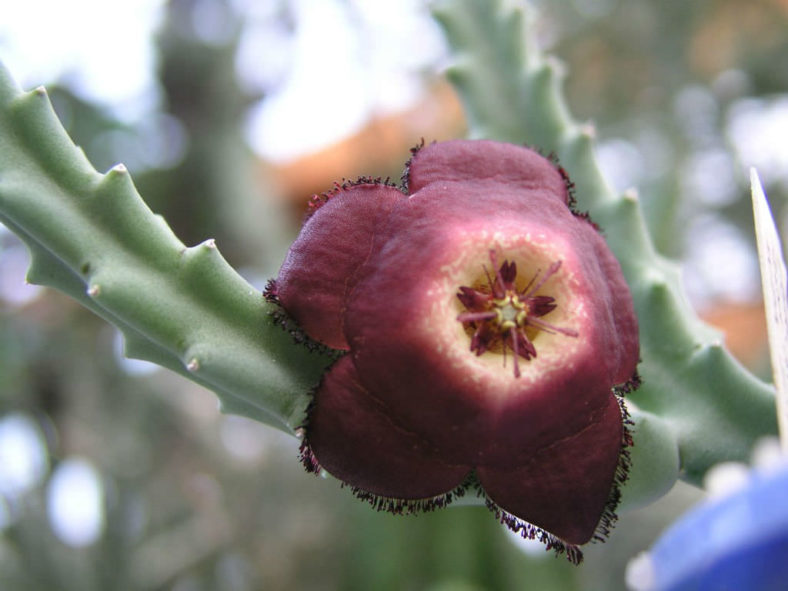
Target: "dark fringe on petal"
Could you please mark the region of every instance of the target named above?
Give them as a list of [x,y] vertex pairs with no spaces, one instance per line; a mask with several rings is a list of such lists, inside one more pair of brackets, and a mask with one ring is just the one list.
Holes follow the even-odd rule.
[[315,394],[320,385],[318,384],[310,391],[310,401],[305,411],[305,416],[304,423],[296,429],[296,436],[300,439],[299,454],[299,459],[307,472],[312,474],[321,475],[323,469],[313,452],[311,448],[307,434],[309,422],[316,404]]
[[[356,498],[366,502],[374,509],[379,512],[386,512],[396,515],[411,515],[438,510],[446,507],[456,500],[464,496],[469,488],[474,489],[478,488],[478,482],[472,471],[467,478],[459,485],[446,493],[432,497],[420,499],[399,499],[381,496],[343,482],[339,483],[341,488],[347,487]],[[307,472],[318,475],[322,475],[323,469],[312,450],[307,437],[303,436],[299,450],[299,459]],[[307,417],[309,417],[314,403],[307,409]],[[305,427],[296,430],[301,433],[306,433]]]
[[396,515],[411,515],[443,509],[456,500],[464,496],[470,487],[475,487],[475,476],[469,476],[465,481],[447,493],[423,499],[397,499],[378,495],[353,486],[342,483],[341,488],[348,487],[355,497],[370,504],[373,509],[380,512],[386,512]]
[[322,468],[308,443],[304,437],[301,442],[299,449],[299,458],[306,471],[313,474],[320,475],[322,471]]
[[546,551],[553,550],[557,556],[565,553],[568,560],[573,564],[578,565],[583,561],[583,554],[578,546],[567,543],[543,529],[520,519],[502,509],[484,493],[482,489],[478,491],[484,496],[486,507],[494,514],[496,519],[515,533],[526,539],[537,540],[544,544]]
[[538,152],[550,161],[561,177],[566,187],[568,200],[567,205],[571,212],[574,216],[585,221],[591,225],[598,233],[603,234],[602,228],[591,219],[589,212],[585,211],[581,211],[577,209],[576,189],[576,185],[571,179],[566,169],[562,166],[556,153],[552,152],[546,155],[538,148],[533,146],[525,146],[531,149]]
[[640,383],[640,379],[636,371],[632,378],[622,386],[615,387],[613,391],[620,408],[623,429],[620,453],[610,494],[599,523],[592,538],[593,542],[605,542],[609,536],[618,519],[616,511],[621,499],[621,489],[628,480],[631,466],[631,457],[629,448],[634,444],[631,427],[635,424],[631,419],[622,394],[634,391]]
[[277,292],[276,279],[269,279],[263,292],[263,296],[267,302],[276,306],[268,314],[273,323],[289,334],[295,343],[306,347],[309,351],[330,356],[337,359],[344,355],[345,351],[336,350],[314,340],[305,333],[294,319],[292,319],[282,306]]
[[263,297],[267,302],[281,306],[281,302],[277,290],[277,284],[275,279],[268,279],[265,287],[263,291]]
[[[578,215],[576,208],[576,184],[571,180],[569,175],[565,168],[561,165],[560,161],[556,153],[552,152],[545,156],[553,165],[554,167],[560,175],[565,185],[567,193],[567,204],[570,210],[576,215]],[[538,151],[541,155],[541,151],[534,147],[530,147],[530,149]]]
[[361,176],[354,180],[350,180],[344,179],[340,182],[334,182],[332,189],[319,194],[315,194],[310,199],[307,206],[307,211],[304,218],[304,223],[321,207],[338,194],[353,187],[361,185],[381,185],[401,190],[401,187],[393,182],[390,177],[377,177]]
[[422,136],[420,143],[410,149],[411,156],[406,163],[400,181],[400,190],[403,191],[406,195],[409,194],[410,168],[413,159],[420,150],[426,145],[423,137]]
[[575,209],[572,209],[572,212],[575,217],[581,219],[585,221],[593,227],[599,234],[604,235],[603,229],[591,219],[589,212],[585,211],[579,211]]
[[639,388],[642,383],[641,378],[639,374],[636,370],[632,377],[628,381],[624,383],[614,387],[614,392],[617,396],[622,397],[635,391]]

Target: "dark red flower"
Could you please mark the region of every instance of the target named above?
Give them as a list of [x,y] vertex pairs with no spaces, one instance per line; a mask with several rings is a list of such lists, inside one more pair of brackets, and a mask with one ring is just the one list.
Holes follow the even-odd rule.
[[605,534],[626,464],[625,414],[616,393],[634,382],[639,354],[637,324],[630,295],[618,263],[587,216],[573,213],[570,186],[562,169],[528,148],[488,141],[455,141],[432,144],[415,151],[404,176],[405,191],[369,178],[343,185],[319,198],[269,292],[311,339],[346,352],[327,372],[315,394],[306,429],[304,459],[310,469],[324,469],[379,506],[397,511],[441,506],[469,487],[476,487],[502,522],[530,537],[539,536],[579,561],[578,545]]

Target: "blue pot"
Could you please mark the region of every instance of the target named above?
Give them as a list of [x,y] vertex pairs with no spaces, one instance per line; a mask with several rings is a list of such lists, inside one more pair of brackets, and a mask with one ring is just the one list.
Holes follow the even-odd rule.
[[753,471],[747,486],[723,498],[709,501],[692,510],[673,525],[660,537],[649,554],[654,591],[788,591],[788,464],[782,464],[778,468],[765,471]]

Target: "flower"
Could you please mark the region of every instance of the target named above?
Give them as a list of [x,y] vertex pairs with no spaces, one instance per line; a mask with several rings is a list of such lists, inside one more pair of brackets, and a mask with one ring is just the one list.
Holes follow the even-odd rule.
[[497,142],[456,140],[418,147],[406,168],[402,190],[387,182],[368,178],[340,185],[312,201],[312,211],[267,292],[311,339],[344,353],[325,374],[315,393],[306,428],[303,457],[310,470],[323,468],[379,507],[399,511],[439,507],[475,486],[501,521],[526,536],[538,536],[577,562],[581,555],[576,546],[606,534],[617,499],[618,485],[626,478],[626,413],[617,396],[635,384],[639,354],[637,323],[629,291],[618,263],[589,217],[573,212],[572,186],[564,170],[531,149]]

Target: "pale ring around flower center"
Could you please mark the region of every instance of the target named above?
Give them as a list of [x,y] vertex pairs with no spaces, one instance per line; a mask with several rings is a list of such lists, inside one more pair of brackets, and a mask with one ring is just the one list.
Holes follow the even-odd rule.
[[519,378],[522,374],[520,366],[521,362],[529,362],[538,355],[534,340],[541,331],[573,338],[579,336],[575,330],[556,325],[542,318],[553,312],[559,305],[554,297],[539,293],[543,286],[556,276],[562,265],[561,260],[551,262],[547,268],[538,270],[524,286],[515,261],[505,260],[501,263],[495,249],[489,249],[490,269],[483,264],[484,281],[478,280],[471,286],[460,286],[456,296],[465,309],[455,319],[462,323],[469,338],[469,350],[478,357],[490,353],[501,353],[506,361],[507,353],[511,355],[514,377]]
[[[501,227],[500,232],[490,233],[476,228],[456,229],[442,241],[442,257],[435,261],[435,275],[419,290],[423,297],[412,319],[420,342],[438,352],[456,375],[465,376],[479,385],[479,395],[502,402],[524,389],[528,382],[544,379],[554,372],[564,371],[576,355],[584,355],[590,335],[581,332],[577,338],[547,332],[530,323],[528,319],[541,320],[573,332],[581,327],[587,314],[585,302],[579,295],[583,285],[582,276],[577,274],[574,254],[565,242],[519,224]],[[528,361],[521,356],[518,362],[520,377],[515,377],[513,351],[502,339],[488,340],[488,348],[480,354],[470,348],[473,337],[479,326],[457,321],[459,316],[470,311],[458,298],[458,291],[464,285],[486,295],[486,306],[476,307],[479,313],[491,312],[489,324],[496,334],[502,335],[513,329],[524,332],[539,354]],[[530,295],[552,297],[557,305],[552,312],[542,317],[536,316],[519,294],[536,286],[529,281],[538,274],[543,275],[555,261],[563,261],[561,268]],[[514,262],[517,267],[517,275],[513,285],[494,294],[489,285],[496,271],[490,260],[490,250],[496,251],[498,269],[504,260]]]

